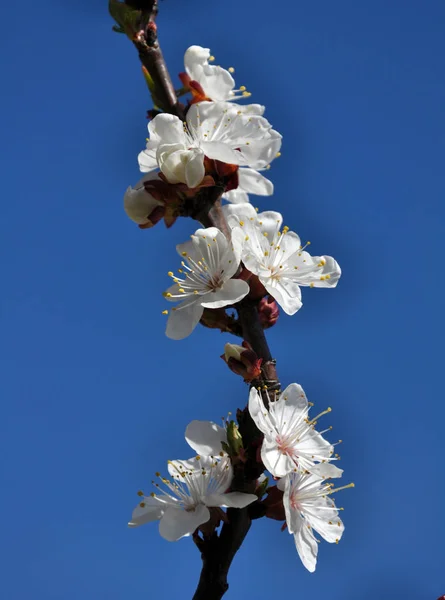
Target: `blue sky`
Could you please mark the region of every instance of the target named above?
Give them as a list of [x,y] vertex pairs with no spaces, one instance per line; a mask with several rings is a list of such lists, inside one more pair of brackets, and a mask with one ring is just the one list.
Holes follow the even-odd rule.
[[[122,192],[139,178],[136,156],[146,140],[145,112],[150,106],[135,51],[124,37],[113,33],[105,2],[85,0],[67,3],[24,0],[19,11],[10,2],[2,10],[2,184],[1,405],[1,596],[13,600],[117,600],[135,598],[191,599],[199,573],[199,556],[189,539],[172,544],[160,539],[155,525],[129,531],[126,524],[141,487],[147,490],[154,472],[163,469],[166,459],[189,457],[183,433],[190,419],[217,419],[247,402],[247,387],[219,359],[227,336],[201,329],[182,342],[166,339],[162,292],[169,283],[167,272],[179,266],[174,247],[193,231],[193,223],[183,219],[167,232],[162,224],[142,232],[122,212]],[[347,600],[434,600],[445,591],[443,572],[444,499],[443,304],[445,280],[440,268],[444,234],[445,151],[444,4],[441,0],[356,2],[352,0],[272,3],[261,0],[217,2],[164,0],[158,22],[165,55],[173,76],[183,69],[182,54],[190,44],[209,46],[220,64],[237,68],[235,75],[267,109],[266,116],[284,137],[282,156],[269,171],[277,190],[273,198],[257,200],[261,209],[278,209],[316,254],[334,255],[344,272],[337,290],[303,290],[304,307],[293,318],[283,316],[268,336],[283,384],[299,382],[318,409],[334,407],[325,424],[333,424],[332,441],[342,438],[341,456],[346,480],[357,484],[338,497],[347,529],[339,546],[321,543],[316,574],[307,573],[298,559],[291,537],[271,520],[257,521],[231,569],[229,599],[254,598],[271,594],[292,598]]]

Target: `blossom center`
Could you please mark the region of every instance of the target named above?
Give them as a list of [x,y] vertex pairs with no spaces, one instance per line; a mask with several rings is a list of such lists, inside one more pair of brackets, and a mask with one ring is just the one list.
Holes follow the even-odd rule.
[[276,443],[279,451],[283,454],[292,457],[296,456],[295,455],[294,441],[290,437],[286,436],[277,435],[276,439]]
[[289,499],[290,505],[292,509],[302,512],[302,506],[297,495],[298,494],[292,494]]

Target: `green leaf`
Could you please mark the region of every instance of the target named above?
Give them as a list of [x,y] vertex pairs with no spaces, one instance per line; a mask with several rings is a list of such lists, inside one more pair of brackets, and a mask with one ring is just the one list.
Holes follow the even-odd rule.
[[161,107],[161,105],[157,97],[156,96],[156,86],[149,72],[144,65],[143,67],[142,65],[142,70],[144,78],[151,95],[153,101],[154,107]]
[[136,10],[123,3],[118,0],[109,0],[109,12],[112,17],[121,28],[116,30],[118,31],[122,30],[131,40],[138,31],[142,13],[138,10]]

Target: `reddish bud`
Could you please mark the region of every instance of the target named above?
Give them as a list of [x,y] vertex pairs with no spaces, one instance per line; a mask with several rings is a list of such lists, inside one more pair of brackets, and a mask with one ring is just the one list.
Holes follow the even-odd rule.
[[165,206],[158,206],[147,216],[147,223],[139,224],[139,228],[143,229],[150,228],[157,224],[165,215]]
[[221,357],[233,372],[243,377],[245,382],[250,382],[258,378],[261,374],[261,369],[262,359],[258,357],[247,342],[243,341],[242,346],[228,343],[225,346],[225,352]]
[[257,275],[252,274],[251,272],[244,268],[245,273],[243,273],[241,278],[249,282],[250,291],[247,297],[252,300],[259,300],[268,294],[263,284],[260,281]]
[[264,329],[270,328],[277,322],[279,315],[279,308],[275,300],[270,296],[261,299],[258,305],[258,313],[260,321]]
[[265,516],[272,519],[280,521],[284,521],[286,517],[283,504],[283,492],[276,487],[278,486],[274,486],[267,489],[267,496],[263,503],[266,507],[266,511]]

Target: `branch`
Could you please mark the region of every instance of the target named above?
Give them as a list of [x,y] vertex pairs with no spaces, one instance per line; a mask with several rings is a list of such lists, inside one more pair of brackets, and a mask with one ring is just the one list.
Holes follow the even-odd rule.
[[140,26],[140,31],[136,34],[132,40],[138,52],[141,63],[146,70],[151,81],[149,84],[150,90],[156,104],[165,111],[184,119],[184,114],[182,106],[179,102],[162,53],[158,40],[155,19],[158,11],[157,0],[125,0],[124,4],[130,7],[141,11]]
[[[196,533],[193,539],[201,552],[202,568],[198,586],[192,600],[221,600],[229,586],[227,580],[229,569],[251,526],[252,518],[258,518],[258,503],[242,509],[227,508],[227,518],[223,524],[219,535],[215,532],[203,539]],[[155,20],[157,13],[157,0],[124,0],[123,4],[115,0],[110,0],[111,4],[137,11],[129,37],[137,49],[154,102],[159,108],[184,120],[184,110],[178,100],[158,42]],[[263,359],[261,378],[252,384],[263,388],[264,401],[268,402],[268,390],[280,389],[274,362],[257,311],[258,300],[245,299],[235,305],[239,318],[235,323],[224,321],[223,328],[237,328],[232,333],[238,334],[251,344],[258,357]],[[257,479],[265,468],[257,457],[256,443],[261,435],[247,410],[240,411],[239,428],[245,450],[245,462],[234,463],[234,478],[230,489],[254,494]],[[199,221],[205,227],[215,226],[230,239],[230,232],[221,208],[221,197],[224,192],[224,185],[218,185],[202,190],[184,206],[182,216],[188,216]],[[214,328],[216,320],[203,316],[204,325]],[[212,315],[220,319],[223,315]]]
[[[215,532],[210,539],[198,541],[203,565],[198,585],[193,600],[220,600],[228,589],[227,577],[232,562],[237,552],[241,546],[251,526],[251,520],[250,511],[254,510],[254,505],[241,509],[227,509],[227,522],[223,524],[219,537]],[[254,385],[266,385],[268,389],[279,389],[280,385],[277,376],[275,365],[257,311],[257,302],[245,299],[236,305],[238,312],[244,339],[249,342],[256,353],[264,361],[263,366],[264,377]],[[264,468],[257,463],[256,449],[252,442],[260,433],[257,429],[248,411],[244,411],[244,422],[239,426],[245,448],[254,448],[253,456],[248,456],[246,464],[241,470],[236,470],[232,490],[252,493],[255,488],[255,481]],[[244,476],[249,473],[249,480]],[[268,397],[263,399],[268,403]],[[221,213],[217,213],[220,218]]]
[[251,526],[251,522],[248,507],[243,509],[227,509],[228,522],[223,525],[220,536],[215,533],[210,539],[203,542],[201,554],[203,565],[197,589],[192,600],[220,600],[228,589],[227,576],[232,561],[243,542]]

